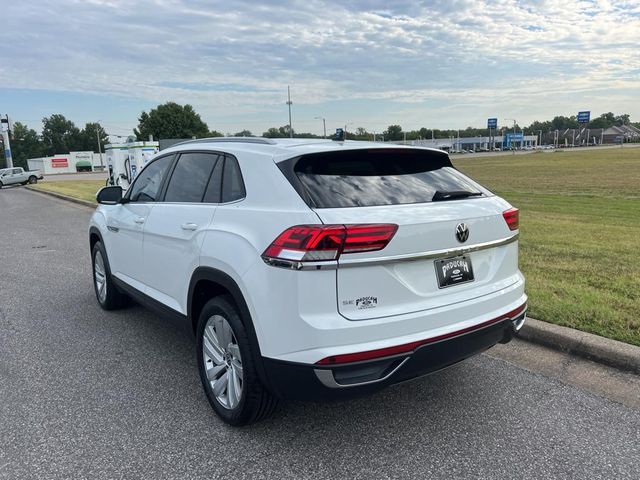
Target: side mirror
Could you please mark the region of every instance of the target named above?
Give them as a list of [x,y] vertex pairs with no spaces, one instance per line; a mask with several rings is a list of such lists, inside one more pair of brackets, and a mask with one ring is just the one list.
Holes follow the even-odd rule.
[[106,186],[99,190],[96,195],[96,199],[99,204],[111,205],[115,205],[122,202],[123,191],[120,186]]

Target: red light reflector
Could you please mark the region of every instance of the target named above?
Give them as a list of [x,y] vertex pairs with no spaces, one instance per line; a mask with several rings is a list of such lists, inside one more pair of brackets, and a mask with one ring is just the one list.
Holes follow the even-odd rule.
[[396,233],[398,226],[394,224],[363,224],[361,225],[346,225],[346,237],[343,248],[343,253],[355,253],[382,250],[386,246]]
[[324,261],[337,260],[341,254],[375,251],[383,249],[395,234],[398,228],[395,224],[357,224],[353,225],[300,225],[291,227],[281,233],[263,253],[264,258],[301,262],[306,261]]
[[519,210],[516,208],[512,208],[503,212],[503,216],[510,230],[517,230],[519,227]]

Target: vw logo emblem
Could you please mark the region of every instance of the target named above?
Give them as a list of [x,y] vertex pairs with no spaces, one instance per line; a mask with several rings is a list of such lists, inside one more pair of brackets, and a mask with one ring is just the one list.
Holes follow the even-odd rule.
[[469,236],[469,230],[468,226],[464,223],[459,223],[456,227],[455,232],[457,240],[462,243],[466,242]]

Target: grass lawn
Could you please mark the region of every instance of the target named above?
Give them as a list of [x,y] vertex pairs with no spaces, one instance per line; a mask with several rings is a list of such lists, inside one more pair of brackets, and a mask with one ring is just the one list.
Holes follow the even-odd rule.
[[55,192],[95,203],[95,195],[100,188],[105,186],[105,180],[80,180],[58,181],[50,181],[46,180],[31,186],[37,189]]
[[640,346],[640,178],[640,148],[550,152],[510,156],[453,158],[455,166],[505,198],[521,210],[520,264],[527,281],[527,292],[530,298],[529,312],[532,317],[627,342]]

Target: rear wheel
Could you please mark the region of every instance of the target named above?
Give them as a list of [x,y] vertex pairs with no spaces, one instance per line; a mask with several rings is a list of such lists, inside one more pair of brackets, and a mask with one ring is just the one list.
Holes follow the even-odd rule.
[[30,176],[28,180],[28,183],[31,184],[36,184],[37,182],[37,177],[35,176]]
[[197,346],[199,371],[205,392],[212,407],[222,420],[231,425],[238,426],[254,423],[271,415],[277,406],[277,401],[266,389],[257,375],[254,357],[246,330],[231,296],[223,295],[210,300],[204,307],[200,315],[197,330]]
[[113,282],[111,274],[105,249],[101,242],[98,241],[94,246],[92,252],[93,273],[94,287],[97,299],[101,307],[106,310],[111,310],[119,308],[127,304],[128,297],[118,289]]

